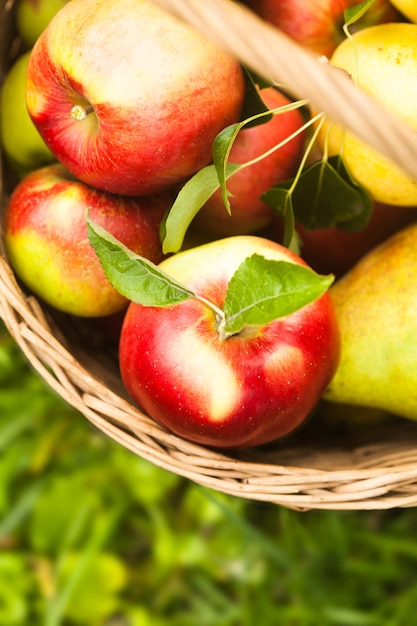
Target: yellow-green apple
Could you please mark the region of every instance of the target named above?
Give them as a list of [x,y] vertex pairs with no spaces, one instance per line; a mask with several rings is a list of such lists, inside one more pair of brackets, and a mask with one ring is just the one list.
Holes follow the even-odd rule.
[[415,207],[404,207],[400,209],[380,203],[374,203],[373,211],[369,220],[365,227],[357,231],[350,231],[337,227],[321,228],[309,230],[299,224],[297,228],[301,241],[301,255],[308,264],[316,271],[322,273],[333,273],[336,277],[340,277],[353,267],[367,252],[405,226],[416,220],[417,215]]
[[80,180],[103,190],[126,195],[146,195],[158,193],[189,177],[211,161],[213,139],[224,127],[237,121],[241,112],[245,93],[245,79],[239,62],[213,42],[148,0],[71,0],[54,16],[33,47],[28,69],[27,90],[27,106],[35,124],[53,153]]
[[[301,130],[296,136],[270,155],[248,167],[239,170],[228,179],[227,188],[231,195],[229,199],[231,214],[227,212],[222,197],[221,190],[216,191],[198,213],[193,223],[201,231],[219,236],[253,233],[266,226],[271,220],[273,215],[270,207],[261,200],[260,196],[275,184],[293,177],[303,156],[305,134],[302,130],[305,120],[299,108],[284,112],[275,114],[271,119],[264,123],[241,129],[234,142],[229,155],[229,162],[239,164],[251,161],[285,140],[293,134]],[[260,96],[269,109],[276,109],[289,105],[291,102],[288,97],[274,87],[268,87],[260,90]]]
[[[361,3],[361,0],[292,0],[248,0],[247,4],[261,17],[288,35],[303,46],[319,55],[330,56],[341,41],[346,37],[343,30],[345,10]],[[388,0],[377,0],[374,4],[369,7],[365,14],[350,27],[350,32],[375,24],[398,20],[399,14]]]
[[393,6],[397,8],[406,18],[415,23],[417,23],[417,5],[415,0],[390,0]]
[[26,74],[30,51],[26,52],[17,59],[7,73],[2,88],[0,98],[0,120],[1,144],[8,163],[19,175],[23,176],[31,170],[56,160],[48,148],[32,121],[28,113],[25,101],[25,92]]
[[[223,313],[233,304],[247,311],[246,298],[257,300],[255,315],[275,298],[266,295],[265,285],[271,281],[283,296],[286,275],[290,292],[294,295],[296,282],[286,274],[289,268],[307,270],[308,275],[315,276],[300,258],[284,247],[267,239],[252,235],[227,237],[178,253],[164,260],[158,267],[173,280],[177,281],[196,296],[165,306],[156,306],[133,302],[128,307],[122,328],[119,347],[120,372],[127,390],[133,400],[158,422],[178,435],[202,444],[220,448],[245,447],[266,443],[290,432],[304,421],[318,401],[335,372],[338,364],[340,339],[338,322],[328,292],[324,291],[304,305],[272,320],[264,318],[245,322],[236,332],[226,332]],[[260,262],[262,279],[251,269],[248,277],[236,274],[243,264],[256,259]],[[270,270],[264,270],[270,261],[279,263]],[[241,312],[229,314],[229,319],[239,316]]]
[[138,253],[156,262],[163,258],[159,236],[159,227],[165,211],[170,207],[171,198],[166,194],[145,198],[126,197],[97,190],[75,179],[62,164],[56,163],[34,171],[23,178],[13,191],[5,210],[4,221],[4,237],[7,254],[15,273],[30,290],[56,309],[75,315],[89,317],[110,315],[127,307],[127,301],[112,286],[106,278],[95,253],[88,240],[86,214],[89,210],[93,218]]
[[33,46],[37,39],[46,27],[52,18],[69,0],[18,0],[15,9],[16,29],[24,44],[29,48]]
[[[344,40],[336,49],[330,62],[350,74],[359,87],[369,94],[382,106],[409,125],[410,129],[417,130],[417,108],[414,104],[417,100],[417,24],[401,22],[396,22],[389,24],[382,24],[366,28],[356,33],[349,39]],[[329,154],[340,154],[353,179],[366,188],[375,201],[398,206],[417,206],[417,182],[388,159],[382,156],[352,133],[342,128],[328,119],[320,131],[319,143],[322,148],[326,145]]]

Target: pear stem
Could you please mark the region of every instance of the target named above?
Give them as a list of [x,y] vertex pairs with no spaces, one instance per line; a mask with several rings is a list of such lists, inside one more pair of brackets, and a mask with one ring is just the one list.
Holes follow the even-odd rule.
[[86,119],[86,117],[94,111],[94,107],[90,104],[84,106],[79,104],[73,106],[71,110],[71,114],[72,118],[78,121],[82,121],[82,120]]

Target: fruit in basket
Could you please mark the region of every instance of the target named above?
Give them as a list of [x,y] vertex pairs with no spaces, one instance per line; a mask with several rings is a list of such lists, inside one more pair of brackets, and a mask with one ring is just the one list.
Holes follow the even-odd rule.
[[374,407],[408,418],[417,419],[417,342],[417,284],[415,278],[417,271],[417,223],[414,222],[376,247],[342,278],[331,287],[330,293],[336,309],[341,329],[342,345],[340,364],[335,376],[324,395],[328,401]]
[[35,44],[29,61],[27,87],[27,104],[32,119],[52,152],[77,177],[88,184],[107,191],[128,195],[146,195],[158,193],[186,179],[212,160],[212,141],[221,129],[239,119],[245,93],[245,80],[240,64],[220,47],[152,2],[145,0],[71,0],[56,14]]
[[[264,159],[238,171],[227,180],[227,188],[231,195],[230,200],[231,214],[227,212],[222,197],[221,191],[217,190],[198,213],[194,222],[195,226],[204,232],[220,236],[252,233],[266,226],[271,220],[273,215],[269,206],[261,200],[260,196],[278,182],[292,178],[295,174],[304,152],[305,132],[301,133]],[[305,120],[299,108],[274,115],[269,121],[247,128],[243,127],[237,136],[231,149],[228,161],[232,163],[245,163],[261,155],[285,140],[303,127]],[[283,107],[291,103],[288,97],[272,86],[260,90],[260,95],[269,110]]]
[[314,270],[320,273],[332,273],[337,277],[343,275],[371,249],[402,228],[416,219],[415,207],[404,207],[398,210],[389,205],[375,203],[369,222],[359,231],[351,231],[336,227],[320,228],[309,230],[298,224],[297,228],[301,241],[301,256]]
[[413,22],[417,23],[417,5],[415,0],[391,0],[392,5],[398,9],[406,18]]
[[[196,295],[166,306],[145,305],[132,302],[127,309],[120,338],[120,369],[123,381],[133,400],[158,422],[181,437],[213,447],[226,448],[253,446],[273,440],[292,431],[304,421],[318,402],[337,367],[340,341],[338,323],[327,290],[328,277],[318,277],[295,255],[287,249],[267,239],[243,234],[219,240],[168,257],[159,266],[168,276]],[[321,285],[305,305],[284,310],[281,316],[263,316],[270,306],[285,301],[285,307],[297,298],[298,280],[290,272],[302,271]],[[251,319],[229,331],[223,312],[234,306],[240,311],[229,315],[233,325],[250,310]],[[272,270],[269,263],[284,261],[283,267],[273,264]]]
[[137,198],[109,194],[90,187],[77,180],[60,164],[53,164],[31,172],[16,186],[5,209],[4,222],[4,235],[6,251],[11,265],[17,275],[30,290],[56,309],[75,315],[89,317],[110,315],[126,307],[127,301],[111,285],[106,278],[94,251],[88,242],[86,214],[89,209],[91,216],[132,249],[156,262],[163,258],[159,236],[159,225],[172,200],[166,194],[157,197]]
[[0,120],[1,144],[8,162],[12,168],[21,175],[25,175],[30,170],[55,161],[54,156],[48,148],[32,121],[28,113],[25,102],[25,87],[27,66],[30,52],[26,52],[17,59],[8,71],[4,80],[0,97]]
[[29,48],[33,46],[37,39],[46,27],[52,18],[69,0],[19,0],[16,4],[15,22],[17,31],[25,45]]
[[[405,23],[392,23],[370,27],[354,34],[352,40],[347,39],[340,44],[331,59],[331,63],[347,72],[359,86],[390,112],[400,118],[415,131],[417,130],[417,24]],[[417,206],[417,182],[391,162],[348,131],[344,131],[340,126],[328,120],[320,134],[319,141],[321,146],[327,145],[330,154],[341,154],[345,164],[351,175],[358,183],[364,186],[376,201],[396,206]]]
[[[345,10],[353,6],[360,4],[360,0],[298,0],[249,0],[245,2],[262,18],[278,28],[300,44],[317,54],[330,56],[338,45],[345,37],[343,29]],[[376,0],[355,23],[349,30],[358,30],[370,25],[393,21],[398,18],[398,14],[389,0]]]

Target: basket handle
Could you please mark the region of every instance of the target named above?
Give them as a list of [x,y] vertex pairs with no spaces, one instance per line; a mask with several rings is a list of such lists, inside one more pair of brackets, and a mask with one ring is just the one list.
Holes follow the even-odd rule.
[[306,50],[286,35],[257,16],[250,10],[237,2],[229,0],[153,0],[156,4],[197,28],[215,41],[259,75],[289,89],[296,98],[309,100],[315,109],[326,113],[332,120],[341,124],[384,156],[390,159],[417,181],[417,133],[397,117],[393,115],[355,85],[347,74]]

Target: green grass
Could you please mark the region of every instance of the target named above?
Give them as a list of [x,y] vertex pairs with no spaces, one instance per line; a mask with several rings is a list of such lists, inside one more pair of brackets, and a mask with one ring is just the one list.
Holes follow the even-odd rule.
[[415,509],[372,512],[294,511],[272,505],[252,502],[213,492],[160,469],[126,451],[100,433],[45,386],[44,382],[32,371],[8,335],[0,331],[0,626],[319,626],[410,626],[410,617],[417,611],[417,544],[415,537],[417,514]]

